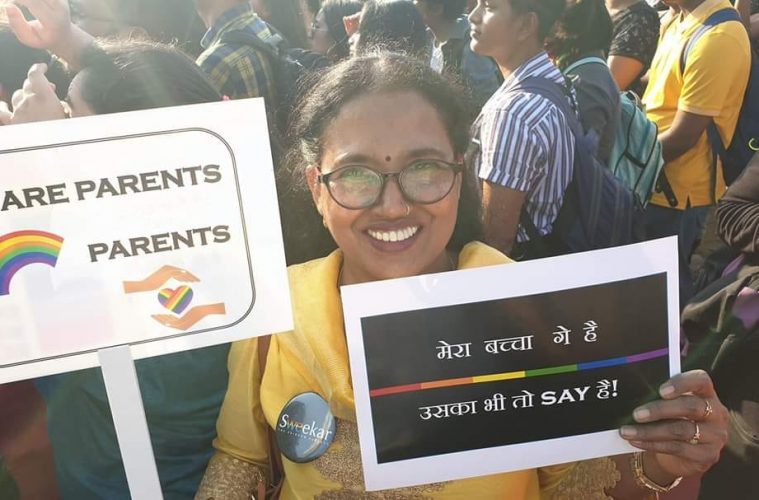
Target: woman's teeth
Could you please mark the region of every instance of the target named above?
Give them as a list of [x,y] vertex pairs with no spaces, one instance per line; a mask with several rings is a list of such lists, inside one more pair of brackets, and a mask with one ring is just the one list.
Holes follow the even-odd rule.
[[373,238],[380,241],[389,242],[397,242],[404,241],[414,236],[417,232],[419,228],[418,226],[414,226],[399,230],[389,231],[382,231],[368,230],[368,234]]

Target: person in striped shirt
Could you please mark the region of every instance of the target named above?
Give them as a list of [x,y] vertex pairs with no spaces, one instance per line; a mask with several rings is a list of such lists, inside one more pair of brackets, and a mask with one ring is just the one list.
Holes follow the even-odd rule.
[[505,81],[483,108],[474,131],[474,139],[481,146],[474,163],[482,182],[484,232],[486,242],[515,258],[529,258],[528,233],[519,223],[523,209],[541,236],[550,235],[563,200],[564,193],[571,179],[574,155],[574,140],[566,118],[556,106],[542,96],[516,89],[520,82],[531,77],[545,78],[561,85],[565,84],[565,79],[544,50],[544,40],[564,9],[564,0],[479,0],[470,15],[472,48],[475,52],[492,57],[499,65]]

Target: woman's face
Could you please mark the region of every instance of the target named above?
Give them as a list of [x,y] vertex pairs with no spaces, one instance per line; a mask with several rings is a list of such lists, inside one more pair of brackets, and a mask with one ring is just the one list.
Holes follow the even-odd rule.
[[511,8],[511,0],[478,0],[476,7],[468,16],[471,27],[471,48],[474,52],[491,57],[499,64],[504,65],[510,60],[513,54],[524,41],[525,37],[524,19]]
[[[451,265],[445,249],[452,235],[456,220],[461,186],[461,175],[456,176],[453,188],[441,201],[428,205],[406,202],[394,177],[387,180],[383,194],[374,206],[357,210],[342,208],[330,195],[325,185],[317,182],[318,166],[311,166],[307,171],[309,184],[317,207],[333,237],[344,253],[343,284],[358,283],[449,270]],[[323,134],[321,172],[325,174],[347,165],[366,165],[380,172],[395,173],[418,159],[432,159],[454,162],[454,152],[446,130],[435,108],[413,91],[364,95],[347,103]]]
[[323,10],[320,10],[315,17],[313,22],[308,31],[311,44],[311,48],[313,51],[323,55],[327,55],[330,49],[334,46],[336,42],[332,37],[329,32],[325,17]]

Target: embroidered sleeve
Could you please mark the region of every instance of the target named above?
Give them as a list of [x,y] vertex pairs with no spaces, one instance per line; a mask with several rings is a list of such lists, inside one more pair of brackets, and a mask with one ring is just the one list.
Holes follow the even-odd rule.
[[235,458],[222,452],[217,452],[210,461],[198,490],[195,496],[195,500],[250,500],[257,493],[259,485],[266,484],[266,474],[260,466]]
[[594,500],[605,500],[610,499],[606,492],[612,489],[622,477],[614,462],[609,458],[601,458],[599,459],[582,461],[573,464],[542,468],[539,471],[541,486],[541,498],[549,500],[571,500],[575,499]]

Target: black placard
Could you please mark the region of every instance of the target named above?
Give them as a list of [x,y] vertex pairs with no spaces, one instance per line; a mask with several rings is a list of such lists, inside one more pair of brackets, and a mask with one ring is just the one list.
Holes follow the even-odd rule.
[[[448,453],[564,437],[615,429],[630,420],[633,408],[656,397],[658,386],[669,378],[667,294],[666,273],[628,280],[529,296],[382,315],[361,319],[378,462],[383,463]],[[509,373],[514,379],[482,382],[478,377]],[[488,341],[532,336],[528,340],[492,344]],[[444,387],[426,388],[428,383],[439,383]],[[440,341],[453,346],[449,352]],[[521,345],[532,349],[513,350]],[[570,332],[560,336],[561,327]],[[505,399],[492,399],[500,393]]]

